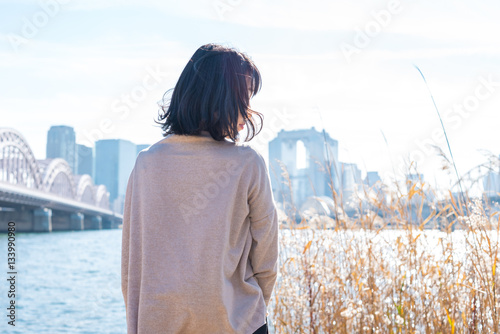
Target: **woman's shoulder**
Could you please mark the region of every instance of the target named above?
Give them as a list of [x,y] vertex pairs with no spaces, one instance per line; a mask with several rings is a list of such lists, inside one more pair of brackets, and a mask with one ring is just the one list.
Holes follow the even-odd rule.
[[154,161],[159,149],[161,148],[161,145],[164,140],[164,138],[154,143],[138,152],[135,160],[134,169],[141,169],[146,166],[150,164]]
[[[182,145],[168,145],[170,144],[167,136],[139,152],[136,159],[135,166],[140,169],[147,168],[161,163],[162,167],[165,163],[165,154],[175,156],[181,156],[186,157],[186,152],[200,157],[209,163],[216,160],[220,162],[224,161],[232,165],[238,165],[248,172],[251,169],[266,169],[266,165],[265,160],[262,154],[247,142],[213,141],[207,141],[201,142],[197,140],[196,144],[206,144],[192,146],[188,149]],[[181,150],[183,154],[179,154]]]
[[258,168],[265,167],[265,160],[262,154],[257,150],[253,147],[246,143],[239,143],[234,146],[234,150],[238,153],[237,156],[241,161],[241,163],[247,163],[249,166]]

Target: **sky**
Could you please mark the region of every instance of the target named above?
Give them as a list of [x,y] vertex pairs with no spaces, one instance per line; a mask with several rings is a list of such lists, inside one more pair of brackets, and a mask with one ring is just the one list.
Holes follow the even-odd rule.
[[[154,121],[158,114],[158,104],[167,90],[173,88],[183,68],[196,49],[205,43],[218,43],[235,48],[249,55],[259,68],[263,79],[262,91],[251,101],[252,108],[264,114],[264,131],[249,143],[267,157],[267,144],[279,131],[309,128],[324,130],[339,142],[339,160],[345,162],[356,163],[362,171],[378,171],[385,181],[400,177],[411,167],[416,167],[427,182],[444,188],[457,181],[451,169],[442,169],[444,160],[439,151],[450,157],[442,126],[446,129],[448,140],[460,175],[472,170],[471,177],[479,175],[476,166],[487,163],[490,155],[498,157],[500,153],[500,41],[498,37],[500,4],[492,0],[477,2],[459,0],[431,1],[426,0],[390,1],[203,0],[185,1],[127,0],[39,0],[2,0],[0,6],[0,127],[14,128],[22,134],[38,159],[45,159],[47,133],[51,125],[67,125],[75,128],[77,143],[92,146],[96,139],[125,138],[137,144],[152,144],[162,139],[161,130]],[[431,97],[431,92],[442,119],[441,123]],[[427,81],[428,87],[415,67],[419,67]]]

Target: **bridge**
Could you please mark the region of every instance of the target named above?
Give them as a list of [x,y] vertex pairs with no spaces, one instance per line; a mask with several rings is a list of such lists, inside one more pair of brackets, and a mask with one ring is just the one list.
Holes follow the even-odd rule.
[[109,193],[104,185],[94,185],[92,179],[89,175],[74,175],[66,161],[58,158],[54,159],[36,160],[30,147],[22,135],[14,129],[6,128],[0,128],[0,232],[7,232],[8,222],[15,222],[17,232],[48,232],[62,230],[81,230],[118,228],[122,221],[123,216],[110,210],[109,199]]

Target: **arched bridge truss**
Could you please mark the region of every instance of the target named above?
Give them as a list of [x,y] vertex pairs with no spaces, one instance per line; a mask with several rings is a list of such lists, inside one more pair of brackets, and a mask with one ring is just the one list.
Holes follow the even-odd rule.
[[109,209],[109,193],[104,185],[94,185],[92,179],[89,175],[74,175],[69,165],[65,160],[58,158],[54,159],[36,160],[34,155],[30,147],[25,139],[20,133],[13,129],[7,128],[0,128],[0,182],[6,183],[17,186],[41,191],[101,208],[105,209]]

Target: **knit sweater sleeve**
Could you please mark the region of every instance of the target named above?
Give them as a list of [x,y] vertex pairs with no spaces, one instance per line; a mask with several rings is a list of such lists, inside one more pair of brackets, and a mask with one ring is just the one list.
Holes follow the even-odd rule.
[[278,220],[277,211],[274,202],[268,171],[264,160],[260,154],[257,154],[257,158],[254,167],[251,180],[248,199],[249,204],[250,228],[253,241],[250,253],[250,259],[254,274],[262,290],[266,306],[268,305],[277,276],[278,268],[277,264],[278,258]]

